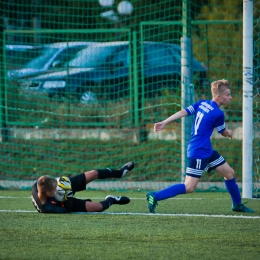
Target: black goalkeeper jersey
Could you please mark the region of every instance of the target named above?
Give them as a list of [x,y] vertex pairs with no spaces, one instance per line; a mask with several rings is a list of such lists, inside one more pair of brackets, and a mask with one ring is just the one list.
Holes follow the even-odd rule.
[[39,198],[38,197],[37,182],[36,180],[32,187],[32,189],[31,198],[34,206],[38,212],[43,213],[69,213],[69,211],[64,207],[64,203],[58,201],[54,198],[47,198],[46,202],[43,205],[41,202]]

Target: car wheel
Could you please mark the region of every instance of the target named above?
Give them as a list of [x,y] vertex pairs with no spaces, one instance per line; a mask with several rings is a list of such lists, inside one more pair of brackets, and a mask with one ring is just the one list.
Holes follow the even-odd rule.
[[84,91],[86,92],[83,92],[80,98],[80,103],[85,105],[92,104],[97,104],[98,102],[98,100],[96,96],[93,92],[89,91]]

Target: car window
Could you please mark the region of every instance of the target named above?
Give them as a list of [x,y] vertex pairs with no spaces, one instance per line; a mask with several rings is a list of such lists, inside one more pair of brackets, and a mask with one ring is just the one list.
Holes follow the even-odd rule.
[[6,60],[8,65],[8,69],[16,69],[23,68],[25,64],[32,60],[36,57],[41,53],[41,49],[39,48],[23,48],[10,48],[6,50]]
[[100,66],[106,62],[107,62],[111,54],[115,52],[118,47],[119,46],[93,45],[82,50],[77,53],[74,59],[73,59],[68,63],[69,67],[95,67]]
[[148,66],[152,66],[169,65],[174,64],[173,56],[169,50],[160,46],[152,45],[148,45],[144,47],[145,57],[145,65]]
[[25,67],[28,68],[42,69],[50,60],[55,55],[58,50],[57,48],[44,48],[41,52],[39,56],[32,60],[28,63],[27,63]]
[[78,46],[76,47],[65,49],[60,53],[59,54],[56,58],[55,60],[57,61],[57,60],[61,62],[61,63],[65,63],[72,59],[76,53],[83,49],[84,48],[86,48],[86,46]]
[[[24,68],[45,69],[43,68],[48,69],[48,68],[52,63],[53,57],[57,55],[57,56],[54,61],[58,61],[63,65],[71,59],[73,58],[76,53],[84,48],[86,48],[86,46],[74,46],[76,47],[65,48],[61,48],[63,49],[56,47],[45,47],[41,49],[34,52],[30,57],[34,57],[29,59],[29,62],[24,62],[23,64],[27,63],[25,64],[27,65],[23,65]],[[56,53],[60,52],[58,55]]]
[[123,50],[119,52],[114,54],[111,59],[110,62],[111,65],[113,66],[113,65],[117,66],[119,64],[122,66],[128,66],[129,62],[129,51],[127,50]]

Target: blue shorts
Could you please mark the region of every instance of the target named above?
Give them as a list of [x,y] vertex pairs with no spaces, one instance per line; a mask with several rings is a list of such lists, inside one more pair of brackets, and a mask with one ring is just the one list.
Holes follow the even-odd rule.
[[199,178],[201,177],[204,170],[208,172],[210,172],[219,166],[225,163],[226,162],[224,158],[216,151],[213,151],[212,155],[208,158],[198,159],[192,158],[188,158],[188,165],[186,171],[186,175],[189,176],[197,178]]

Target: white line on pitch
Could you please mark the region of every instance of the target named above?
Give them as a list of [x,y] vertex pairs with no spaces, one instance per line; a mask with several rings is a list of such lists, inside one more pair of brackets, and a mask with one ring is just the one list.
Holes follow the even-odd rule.
[[[217,215],[197,214],[157,214],[143,213],[123,212],[92,212],[94,213],[88,212],[77,212],[71,214],[86,215],[128,215],[141,216],[160,217],[200,217],[219,218],[233,218],[252,219],[260,219],[260,216],[254,216],[234,215]],[[0,214],[2,212],[8,213],[6,212],[15,213],[38,213],[37,211],[25,210],[0,210]]]
[[[229,197],[225,198],[193,198],[185,198],[173,197],[175,198],[170,198],[168,199],[177,200],[209,200],[207,199],[214,200],[230,200],[230,198]],[[7,196],[0,196],[0,199],[31,199],[31,197],[23,197]],[[146,200],[146,197],[142,197],[144,198],[129,198],[132,200]],[[96,200],[104,199],[104,197],[92,197],[88,199],[98,199]],[[86,199],[86,197],[84,197],[78,196],[80,197],[74,196],[80,199]],[[259,198],[251,198],[248,200],[259,200]]]
[[[184,200],[199,200],[210,199],[219,200],[221,199],[222,200],[226,198],[171,198],[169,199]],[[31,199],[31,197],[23,197],[7,196],[0,196],[0,199],[18,199],[16,198],[23,199]],[[144,198],[129,198],[132,200],[146,200],[146,197],[142,197]],[[91,197],[91,199],[104,199],[104,197]],[[79,197],[75,196],[80,199],[85,199],[85,197],[81,197],[81,196]]]

